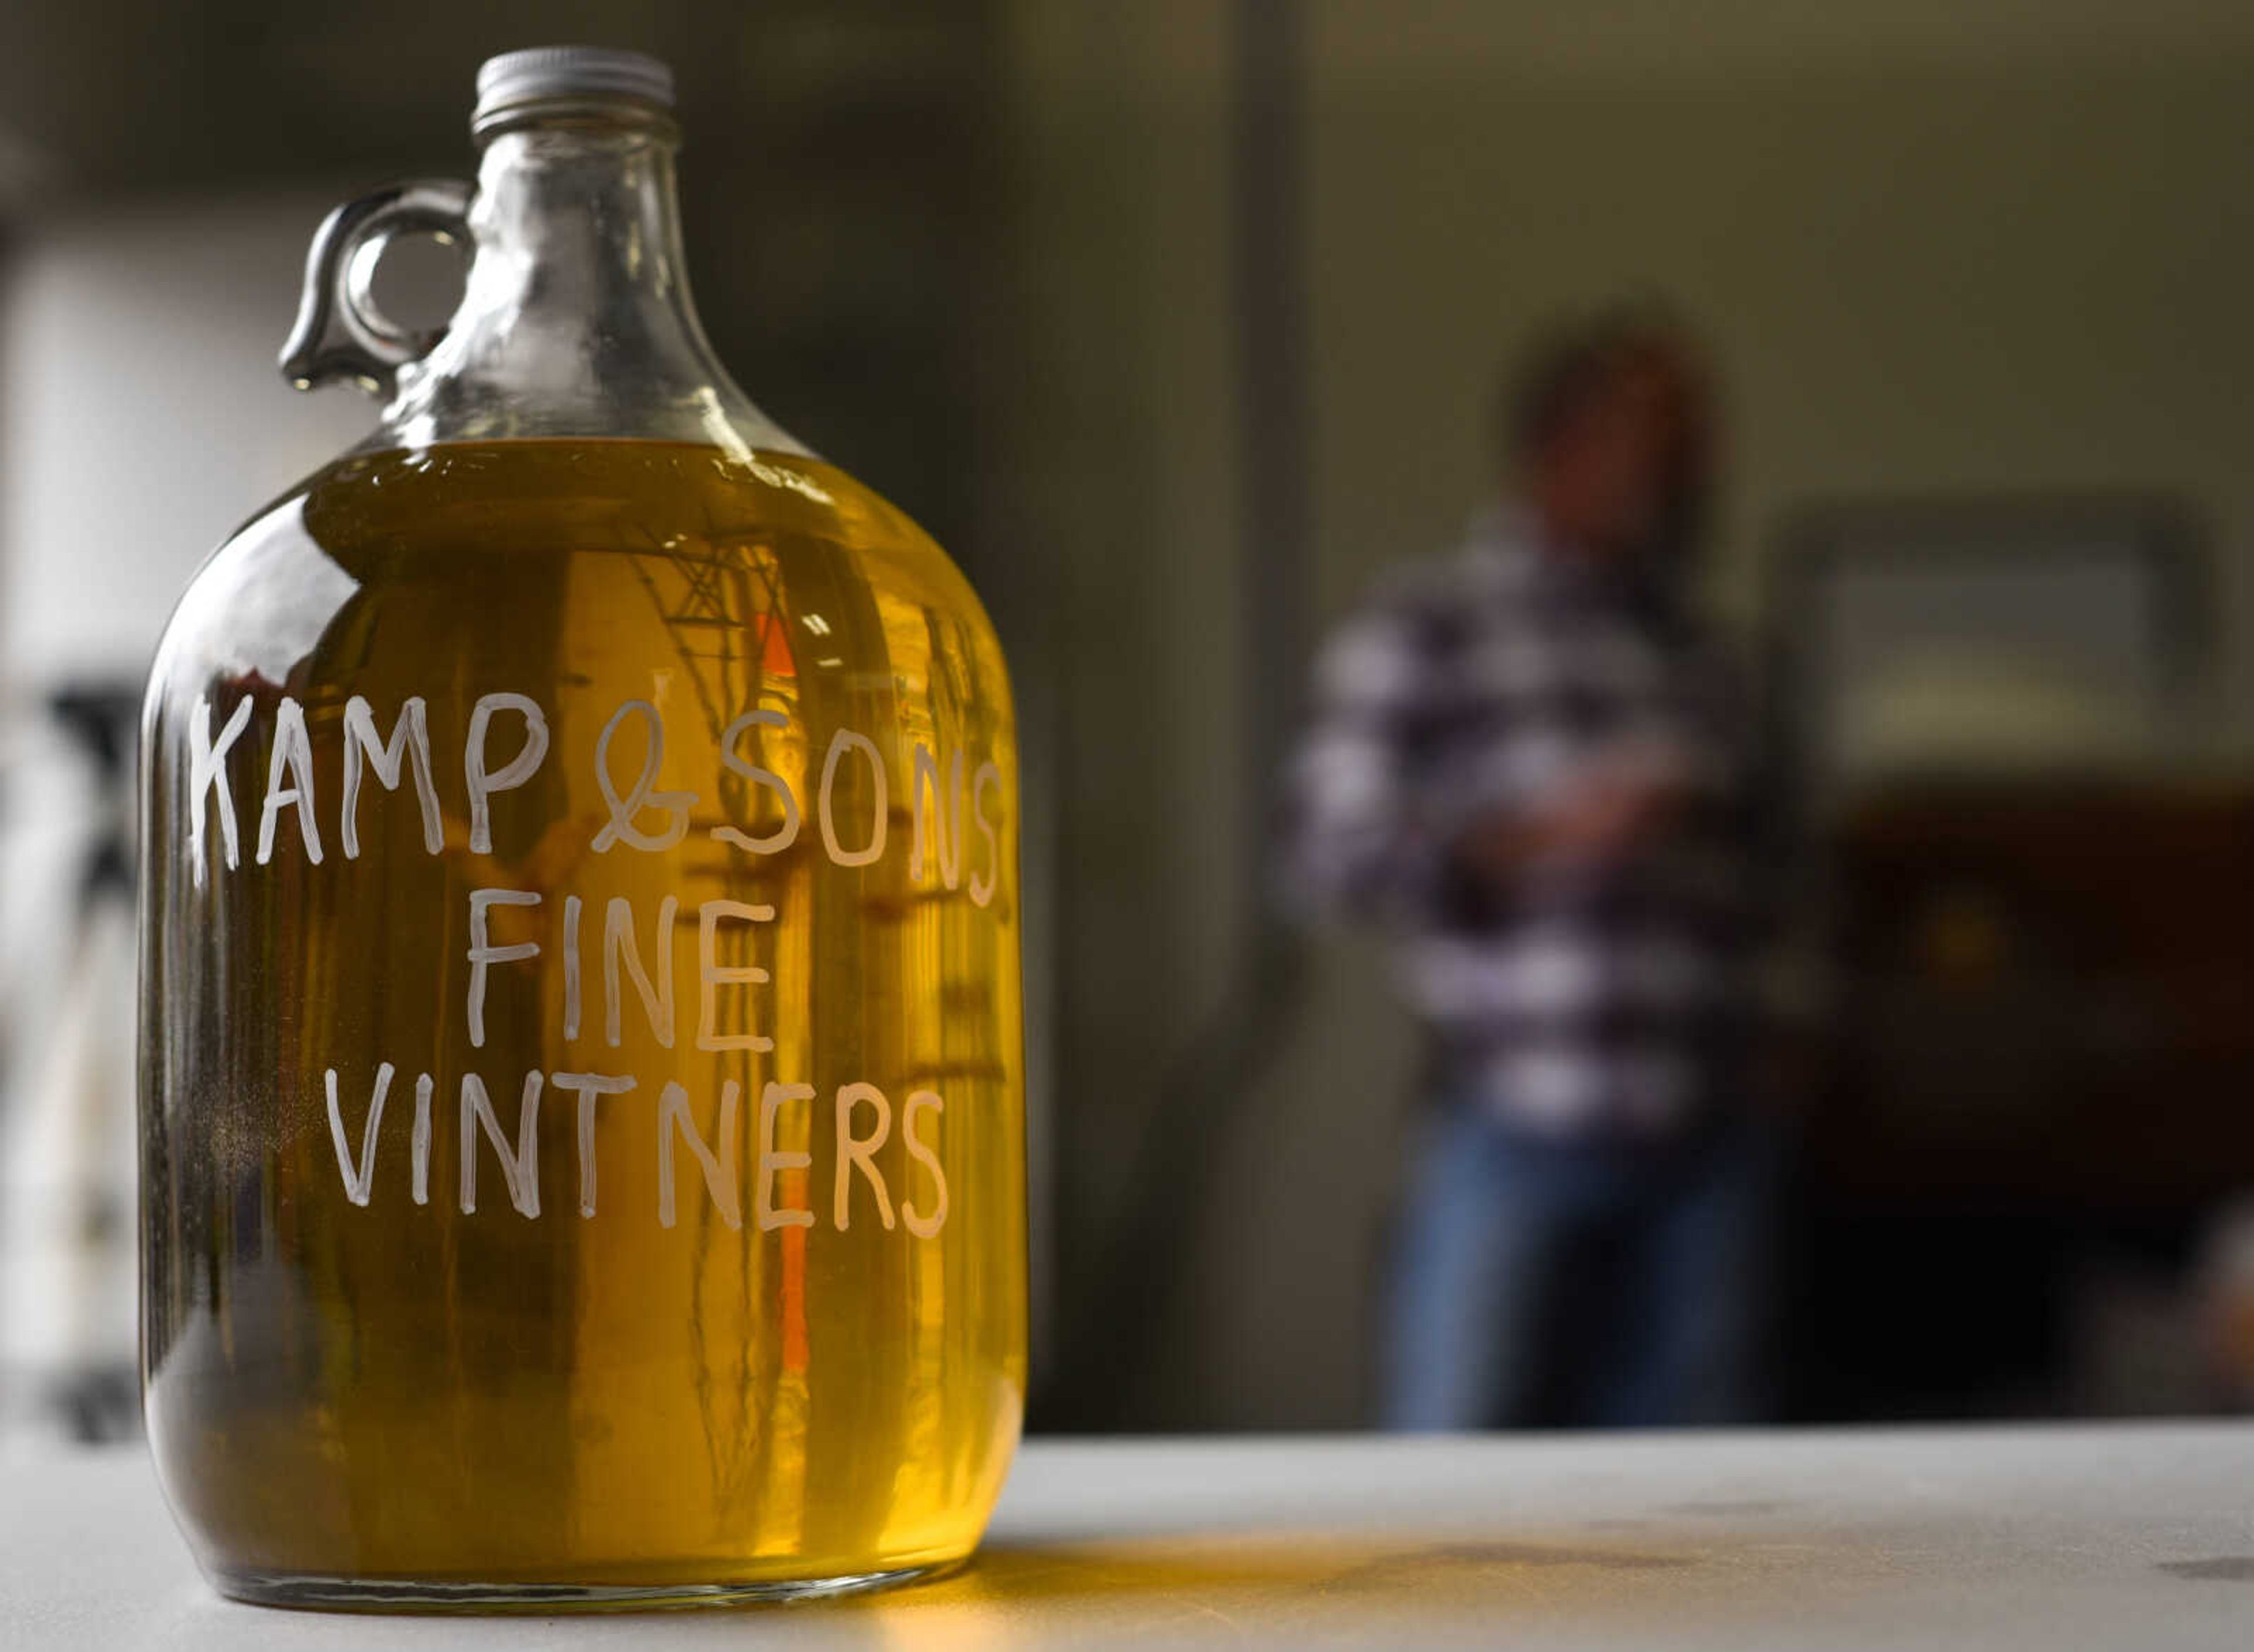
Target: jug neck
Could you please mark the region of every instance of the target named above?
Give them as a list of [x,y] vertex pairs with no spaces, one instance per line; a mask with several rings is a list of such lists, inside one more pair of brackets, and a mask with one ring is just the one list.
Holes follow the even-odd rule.
[[753,407],[718,361],[698,319],[685,277],[675,178],[676,132],[669,119],[628,106],[582,105],[512,124],[487,136],[467,221],[474,248],[464,295],[443,339],[428,355],[402,369],[377,441],[388,445],[520,437],[608,437],[710,442],[725,448],[804,451]]

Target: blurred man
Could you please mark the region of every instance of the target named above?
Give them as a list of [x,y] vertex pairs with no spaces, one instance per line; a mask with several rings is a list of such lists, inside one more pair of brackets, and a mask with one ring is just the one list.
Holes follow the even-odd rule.
[[1295,764],[1299,878],[1324,904],[1392,931],[1404,991],[1430,1032],[1429,1111],[1401,1214],[1384,1365],[1383,1420],[1403,1428],[1726,1423],[1754,1411],[1768,1152],[1743,1095],[1750,913],[1746,732],[1729,678],[1682,600],[1710,478],[1711,399],[1696,349],[1666,320],[1620,313],[1571,332],[1543,350],[1506,396],[1502,444],[1508,500],[1478,517],[1459,551],[1396,570],[1333,635],[1319,661],[1315,721]]

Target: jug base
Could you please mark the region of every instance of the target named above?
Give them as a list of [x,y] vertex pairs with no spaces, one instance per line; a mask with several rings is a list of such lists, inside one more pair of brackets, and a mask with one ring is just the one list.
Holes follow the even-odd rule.
[[229,1599],[257,1605],[310,1611],[404,1614],[556,1614],[687,1609],[821,1600],[889,1588],[945,1576],[965,1564],[958,1559],[927,1565],[799,1579],[640,1586],[588,1586],[563,1583],[492,1583],[331,1577],[313,1574],[215,1570],[209,1574],[214,1588]]

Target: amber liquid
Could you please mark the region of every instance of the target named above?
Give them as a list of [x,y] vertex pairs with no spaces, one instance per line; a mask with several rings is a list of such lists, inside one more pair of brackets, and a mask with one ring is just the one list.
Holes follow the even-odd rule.
[[[147,820],[143,1036],[146,1360],[150,1426],[164,1487],[214,1577],[249,1592],[303,1578],[649,1590],[822,1578],[947,1563],[975,1545],[1019,1429],[1026,1330],[1014,730],[1001,655],[967,583],[913,524],[836,469],[803,458],[629,441],[515,441],[347,459],[246,527],[200,575],[160,653],[144,732]],[[676,844],[595,844],[618,810],[597,785],[596,741],[628,701],[654,707],[665,740],[655,791],[696,794]],[[363,766],[354,857],[340,843],[346,707],[355,696],[387,738],[410,696],[424,699],[443,848],[430,852],[410,779],[390,790]],[[528,780],[492,794],[489,850],[472,842],[464,752],[475,703],[496,692],[526,695],[545,710],[550,750]],[[623,964],[616,1042],[606,1029],[606,914],[623,896],[654,997],[664,898],[674,898],[669,1041]],[[283,698],[304,708],[320,862],[269,775]],[[245,695],[254,714],[222,763],[240,828],[239,864],[226,865],[217,796],[190,766],[198,696],[214,738]],[[486,966],[481,1047],[468,1037],[469,896],[499,887],[541,898],[490,912],[490,944],[540,950]],[[521,1189],[482,1124],[463,1128],[462,1075],[477,1074],[512,1151],[532,1072],[546,1074]],[[841,1176],[837,1091],[860,1083],[885,1097],[890,1136]],[[835,765],[829,815],[847,857],[886,830],[880,858],[841,864],[816,819],[826,755],[841,727],[866,737],[883,760],[885,797],[862,750]],[[599,1098],[587,1137],[559,1073],[631,1075],[634,1089]],[[736,1226],[661,1095],[671,1082],[737,1203]],[[633,716],[615,733],[609,770],[622,795],[641,766],[648,724]],[[725,923],[701,956],[698,912],[715,899],[772,908],[771,921]],[[345,1145],[368,1156],[364,1203],[355,1202],[324,1088],[335,1072]],[[723,732],[755,707],[783,716],[741,732],[732,749],[791,792],[723,763]],[[944,790],[956,755],[999,779],[952,813]],[[699,1048],[706,991],[727,1034],[769,1039],[772,1049]],[[486,741],[496,767],[523,743],[524,719],[497,713]],[[712,836],[721,825],[770,843],[797,808],[790,845],[755,853]],[[379,1063],[396,1069],[375,1134],[361,1136]],[[418,1203],[416,1082],[427,1073],[431,1096]],[[760,1100],[771,1083],[811,1087],[779,1101],[763,1141]],[[629,818],[655,841],[670,816],[654,802]],[[878,1103],[861,1099],[845,1133],[873,1134]],[[766,976],[702,983],[710,961]],[[575,969],[563,922],[567,898],[579,900]],[[933,784],[913,790],[918,746],[930,753]],[[906,1128],[911,1095],[941,1099]],[[919,805],[931,833],[913,870]],[[201,883],[188,845],[201,811]],[[660,1219],[668,1156],[675,1219]]]

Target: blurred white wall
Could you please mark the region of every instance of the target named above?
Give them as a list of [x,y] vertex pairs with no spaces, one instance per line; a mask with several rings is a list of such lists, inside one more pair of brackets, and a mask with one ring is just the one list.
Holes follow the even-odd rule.
[[273,364],[293,318],[307,242],[332,200],[312,197],[114,206],[12,226],[0,280],[0,688],[11,696],[66,680],[139,680],[176,596],[203,556],[259,506],[363,436],[374,423],[369,402],[349,390],[302,396],[284,385]]

